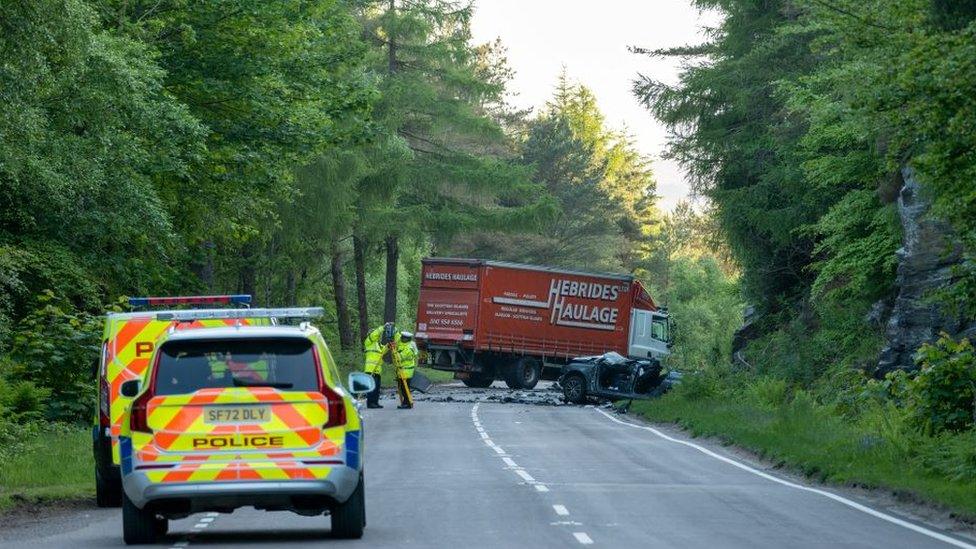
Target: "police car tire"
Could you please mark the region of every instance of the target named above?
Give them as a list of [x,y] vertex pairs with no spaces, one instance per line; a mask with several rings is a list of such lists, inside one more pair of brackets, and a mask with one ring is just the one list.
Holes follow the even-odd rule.
[[364,489],[364,479],[360,477],[359,483],[351,496],[343,503],[336,506],[331,513],[331,533],[334,538],[343,539],[360,539],[363,535],[366,521]]
[[123,493],[122,509],[123,521],[123,538],[126,544],[148,544],[155,543],[158,537],[160,525],[159,520],[153,512],[136,507],[127,496]]
[[113,482],[109,479],[104,478],[96,467],[95,472],[96,494],[96,505],[103,508],[112,507],[119,507],[122,503],[122,490],[120,482]]

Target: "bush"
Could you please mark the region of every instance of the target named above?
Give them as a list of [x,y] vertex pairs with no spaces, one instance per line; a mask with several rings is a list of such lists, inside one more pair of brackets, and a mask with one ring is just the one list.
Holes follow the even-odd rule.
[[774,409],[779,407],[787,402],[789,386],[784,380],[769,377],[761,376],[747,386],[746,390],[746,394],[750,400],[767,409]]
[[[101,323],[98,317],[79,311],[69,302],[59,299],[51,292],[45,292],[36,299],[34,310],[18,323],[14,331],[7,376],[10,383],[29,382],[36,388],[48,391],[47,420],[78,422],[88,420],[93,412],[96,389],[92,370],[98,358]],[[28,398],[26,391],[21,398]]]
[[18,423],[36,421],[43,418],[47,407],[47,401],[51,393],[48,389],[38,387],[33,383],[29,381],[9,382],[0,377],[0,420],[7,420]]
[[933,473],[956,482],[976,482],[976,430],[971,430],[967,432],[957,434],[944,433],[925,446],[921,452],[921,462],[926,469]]
[[915,421],[922,427],[936,433],[944,431],[963,431],[973,427],[976,414],[976,355],[970,342],[966,338],[957,343],[944,334],[935,344],[924,345],[916,355],[920,368],[918,375],[909,384],[911,403]]

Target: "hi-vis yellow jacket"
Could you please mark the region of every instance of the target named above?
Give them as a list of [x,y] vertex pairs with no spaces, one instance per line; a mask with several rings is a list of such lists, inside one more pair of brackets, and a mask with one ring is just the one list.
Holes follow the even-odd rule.
[[[380,343],[384,326],[380,326],[370,332],[364,343],[365,362],[364,371],[370,374],[380,374],[384,358],[389,350],[389,346],[385,346]],[[402,341],[400,331],[395,331],[394,340],[401,368],[406,379],[410,379],[413,375],[417,363],[418,349],[413,341],[406,342]]]

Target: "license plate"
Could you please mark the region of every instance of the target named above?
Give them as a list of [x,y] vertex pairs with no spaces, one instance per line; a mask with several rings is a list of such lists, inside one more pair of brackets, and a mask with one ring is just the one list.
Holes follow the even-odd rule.
[[271,419],[271,407],[266,406],[218,406],[206,407],[204,413],[204,421],[208,424],[242,424],[263,423]]

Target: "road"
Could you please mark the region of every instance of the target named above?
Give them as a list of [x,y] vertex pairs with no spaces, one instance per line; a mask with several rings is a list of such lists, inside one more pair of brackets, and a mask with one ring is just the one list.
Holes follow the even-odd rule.
[[[674,441],[593,407],[542,406],[491,402],[420,402],[413,411],[399,411],[387,401],[384,409],[367,411],[367,531],[363,541],[339,541],[328,538],[329,518],[240,510],[232,514],[195,516],[171,523],[171,532],[160,546],[177,547],[307,546],[434,547],[545,547],[560,548],[588,545],[607,547],[740,547],[747,548],[860,547],[911,548],[976,546],[976,542],[869,507],[857,508],[860,502],[813,492],[739,463],[720,450],[697,447],[679,436]],[[0,529],[0,548],[121,547],[120,511],[91,508],[54,516],[45,522]]]

